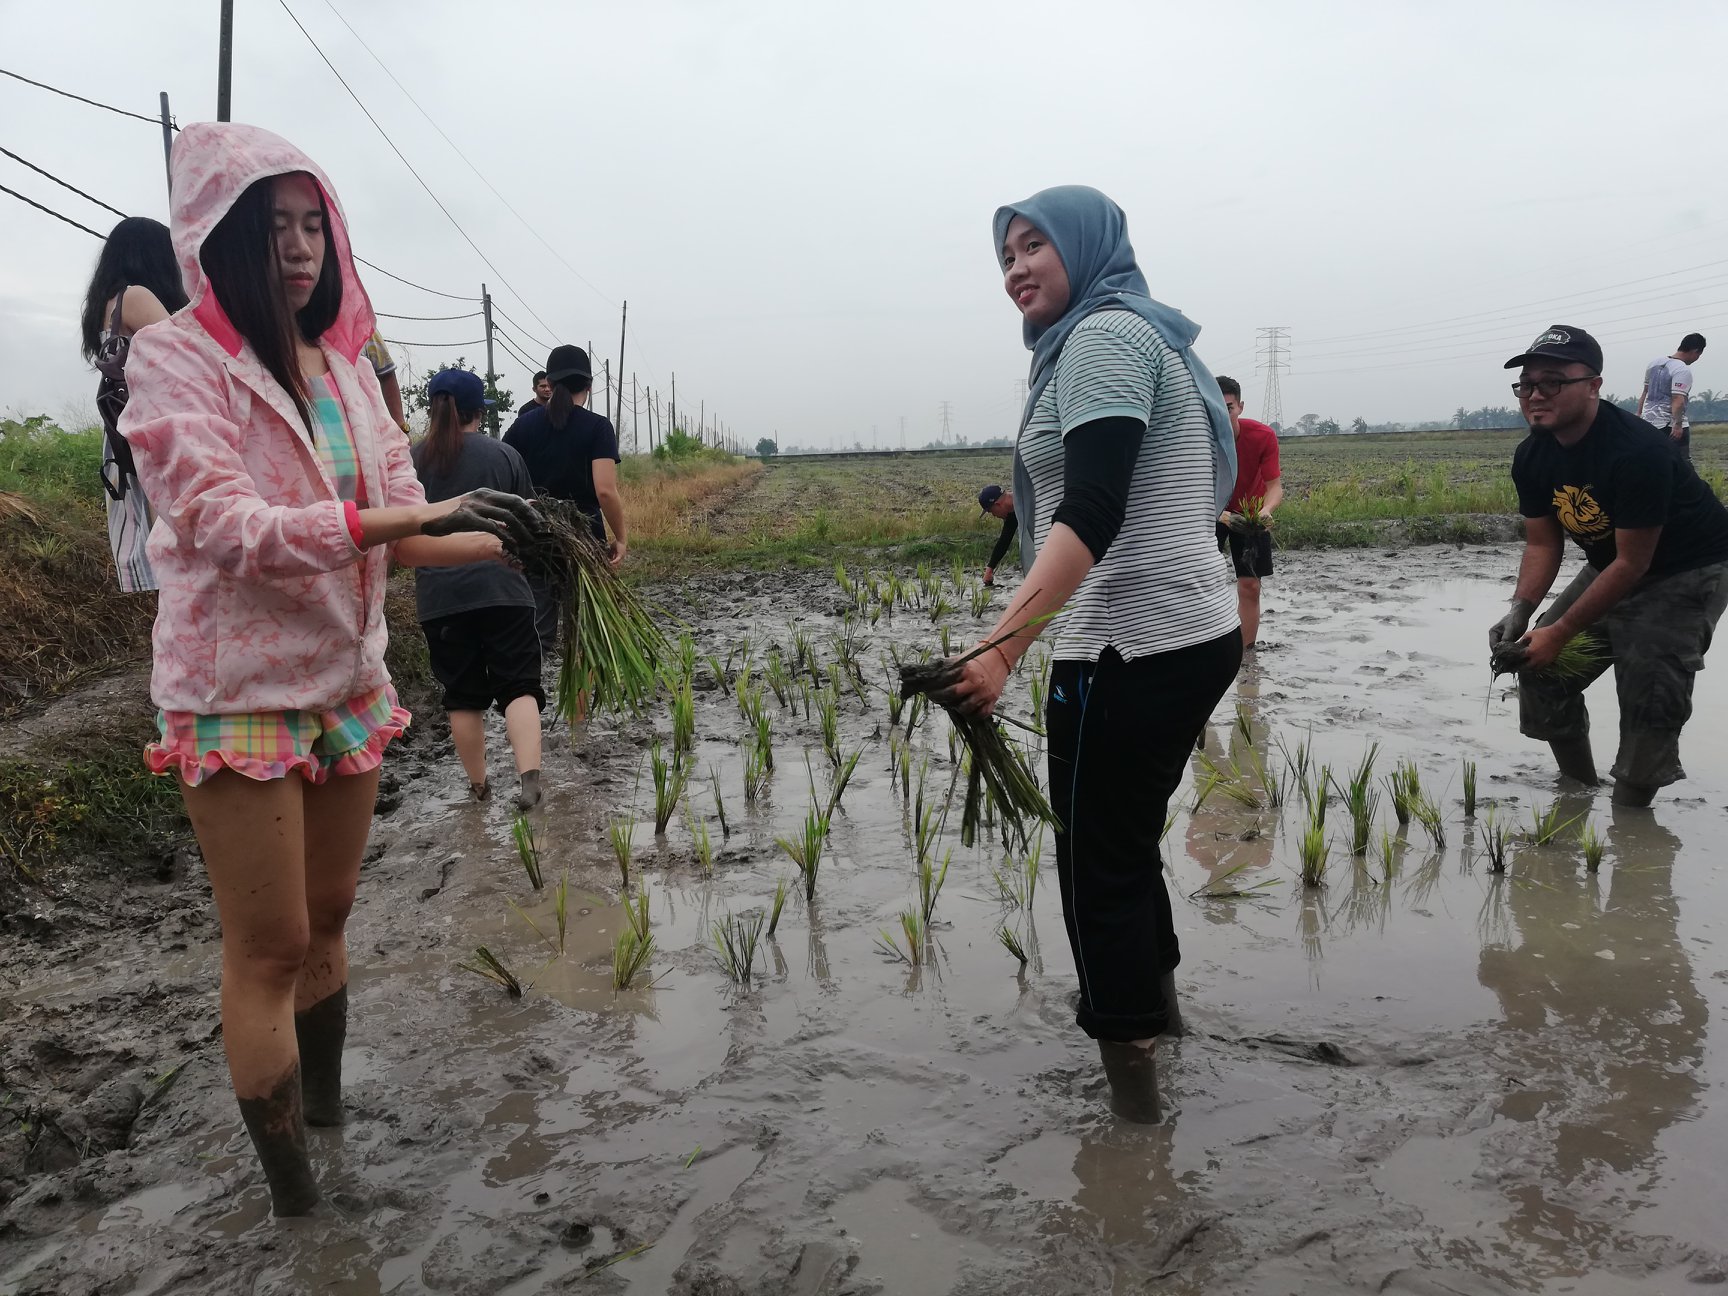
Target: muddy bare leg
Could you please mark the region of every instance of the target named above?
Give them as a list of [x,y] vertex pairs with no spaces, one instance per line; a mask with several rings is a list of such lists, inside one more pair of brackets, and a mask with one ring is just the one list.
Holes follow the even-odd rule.
[[343,986],[305,1010],[295,1013],[295,1028],[300,1054],[300,1075],[306,1125],[317,1127],[333,1127],[343,1124],[341,1093],[342,1055],[346,1037],[348,1010],[347,985]]
[[273,1215],[282,1216],[308,1215],[321,1199],[308,1158],[302,1107],[300,1066],[292,1065],[263,1096],[238,1098],[241,1115],[262,1165],[271,1194]]

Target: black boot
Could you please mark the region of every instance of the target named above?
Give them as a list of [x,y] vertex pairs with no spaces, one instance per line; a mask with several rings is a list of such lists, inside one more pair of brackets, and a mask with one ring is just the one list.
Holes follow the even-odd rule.
[[1586,786],[1596,786],[1598,782],[1590,740],[1587,736],[1576,739],[1550,741],[1550,746],[1560,774]]
[[316,1127],[334,1127],[344,1123],[341,1096],[341,1069],[348,1014],[348,988],[344,985],[305,1011],[295,1014],[295,1025],[300,1055],[300,1068],[305,1124]]
[[1100,1040],[1099,1048],[1111,1092],[1110,1106],[1113,1113],[1123,1120],[1140,1124],[1158,1124],[1161,1114],[1153,1049],[1134,1044]]
[[264,1172],[271,1193],[274,1216],[309,1215],[321,1198],[310,1166],[303,1116],[300,1067],[291,1066],[264,1097],[238,1099],[238,1106]]
[[1173,970],[1164,973],[1160,981],[1160,987],[1164,1001],[1167,1020],[1163,1035],[1176,1038],[1184,1037],[1187,1033],[1176,990]]
[[1658,788],[1632,784],[1622,780],[1617,780],[1614,785],[1612,795],[1612,803],[1617,806],[1633,808],[1648,808],[1651,804]]

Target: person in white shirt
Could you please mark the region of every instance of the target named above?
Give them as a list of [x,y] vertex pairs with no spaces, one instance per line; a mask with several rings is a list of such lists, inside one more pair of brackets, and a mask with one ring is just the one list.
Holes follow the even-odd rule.
[[1706,347],[1702,334],[1690,333],[1683,338],[1677,351],[1670,356],[1656,359],[1648,366],[1639,403],[1639,414],[1642,419],[1668,434],[1686,458],[1690,459],[1690,431],[1685,412],[1693,382],[1691,366],[1697,362]]

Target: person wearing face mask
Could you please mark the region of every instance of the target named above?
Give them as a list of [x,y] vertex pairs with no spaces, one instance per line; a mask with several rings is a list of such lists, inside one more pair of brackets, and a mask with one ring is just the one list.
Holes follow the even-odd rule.
[[[1615,804],[1647,807],[1658,789],[1683,778],[1678,738],[1691,713],[1692,686],[1728,600],[1728,511],[1664,433],[1600,397],[1603,352],[1595,339],[1576,326],[1554,325],[1504,367],[1522,370],[1513,388],[1531,431],[1515,451],[1512,472],[1524,521],[1525,544],[1511,608],[1488,632],[1494,669],[1519,671],[1520,728],[1523,735],[1548,742],[1561,774],[1588,786],[1597,783],[1584,690],[1612,665],[1620,707],[1619,747],[1612,771]],[[1580,676],[1550,670],[1565,643],[1589,629],[1606,649]],[[1582,549],[1586,564],[1531,630],[1531,618],[1558,576],[1567,536]]]
[[1155,1122],[1160,1118],[1153,1049],[1159,1035],[1182,1033],[1173,975],[1180,956],[1158,847],[1169,802],[1204,725],[1238,671],[1243,652],[1236,600],[1213,530],[1236,481],[1235,439],[1217,383],[1191,348],[1199,328],[1150,296],[1117,205],[1095,189],[1065,185],[997,210],[992,233],[1005,288],[1023,317],[1023,342],[1033,353],[1029,394],[1016,447],[1013,494],[1027,574],[1014,598],[942,702],[989,715],[1012,668],[1040,633],[1055,639],[1047,715],[1050,787],[1064,915],[1079,980],[1078,1025],[1099,1044],[1115,1113],[1128,1121]]
[[196,834],[220,918],[222,1038],[241,1115],[262,1164],[276,1215],[308,1214],[320,1199],[308,1156],[306,1126],[342,1123],[341,1066],[348,1016],[346,929],[386,749],[408,724],[385,667],[385,587],[392,560],[413,567],[502,560],[502,538],[531,547],[543,523],[522,498],[487,490],[426,504],[405,436],[388,410],[365,350],[375,316],[354,267],[347,230],[329,181],[310,159],[282,138],[253,126],[197,122],[179,134],[172,157],[172,238],[190,303],[133,338],[126,373],[131,397],[120,420],[143,489],[158,511],[148,550],[160,587],[150,683],[160,734],[144,753],[151,770],[176,778]]

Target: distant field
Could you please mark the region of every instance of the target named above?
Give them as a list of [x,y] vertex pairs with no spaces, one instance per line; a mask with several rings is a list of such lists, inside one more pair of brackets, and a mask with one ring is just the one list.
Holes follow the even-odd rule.
[[[839,548],[902,546],[907,556],[983,558],[998,528],[993,519],[981,519],[974,501],[979,487],[1011,478],[1011,452],[769,461],[762,473],[700,507],[664,545],[669,551],[734,556],[821,558]],[[1284,547],[1513,538],[1519,533],[1509,465],[1521,433],[1465,431],[1286,439],[1280,447],[1287,499],[1275,526]],[[1711,426],[1695,432],[1695,460],[1719,493],[1727,493],[1728,426]]]

